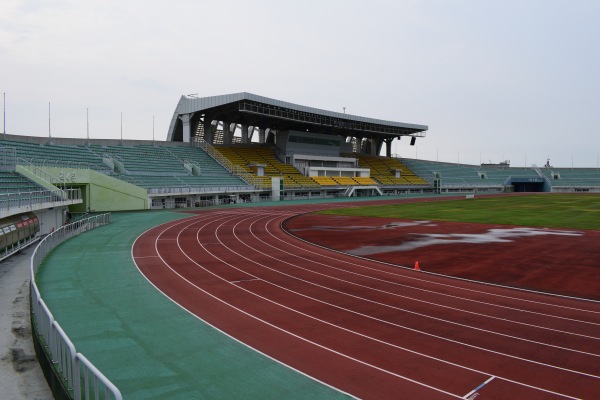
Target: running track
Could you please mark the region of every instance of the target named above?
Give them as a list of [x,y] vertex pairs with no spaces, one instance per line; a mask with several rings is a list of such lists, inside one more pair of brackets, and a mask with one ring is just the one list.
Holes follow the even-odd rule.
[[155,227],[138,238],[132,250],[134,260],[141,272],[164,294],[203,320],[259,351],[318,380],[359,398],[370,399],[553,399],[596,398],[600,392],[600,304],[521,291],[447,278],[359,258],[325,249],[292,237],[281,228],[282,221],[295,215],[332,206],[321,204],[293,207],[234,208],[202,212],[194,216]]

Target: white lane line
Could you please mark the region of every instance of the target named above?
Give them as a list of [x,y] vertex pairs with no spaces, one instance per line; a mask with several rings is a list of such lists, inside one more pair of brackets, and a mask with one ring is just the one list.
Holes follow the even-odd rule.
[[474,389],[470,392],[466,394],[466,395],[461,398],[466,399],[467,399],[472,395],[482,388],[490,382],[495,378],[495,376],[491,376],[491,377]]
[[242,283],[247,282],[258,281],[262,281],[262,279],[256,278],[249,278],[251,279],[246,279],[231,281],[229,281],[229,283],[234,284]]

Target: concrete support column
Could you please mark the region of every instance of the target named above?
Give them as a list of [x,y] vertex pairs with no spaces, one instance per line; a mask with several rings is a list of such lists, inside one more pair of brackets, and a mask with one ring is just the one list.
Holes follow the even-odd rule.
[[182,122],[183,134],[183,142],[188,143],[190,143],[191,133],[190,118],[190,114],[184,114],[179,116],[179,118]]
[[208,143],[212,145],[213,143],[214,136],[214,132],[212,130],[212,125],[210,120],[206,118],[203,122],[201,122],[203,125],[204,136],[203,139]]
[[224,121],[222,122],[223,130],[223,140],[225,145],[231,145],[234,133],[231,129],[231,127],[232,123],[228,121]]
[[245,124],[241,124],[241,140],[242,144],[246,144],[249,143],[248,134],[248,130],[249,126]]
[[265,131],[265,143],[274,143],[274,130],[270,128],[267,128]]
[[368,140],[369,148],[369,154],[373,156],[379,155],[378,154],[377,152],[378,144],[376,140],[377,139],[371,138]]
[[[375,150],[375,155],[379,155],[381,154],[381,150],[384,143],[384,139],[373,139],[374,146]],[[389,143],[386,147],[386,149],[389,149]]]
[[357,153],[361,153],[363,152],[362,145],[363,147],[362,139],[364,139],[360,136],[355,136],[354,139],[356,144],[355,149],[355,150]]
[[368,143],[368,139],[367,139],[363,137],[359,137],[357,138],[358,144],[358,152],[362,154],[369,154],[367,153]]
[[384,140],[386,145],[386,157],[390,158],[392,155],[392,146],[393,140],[396,138],[389,138]]
[[258,141],[260,144],[264,144],[265,142],[265,129],[259,127],[258,132]]

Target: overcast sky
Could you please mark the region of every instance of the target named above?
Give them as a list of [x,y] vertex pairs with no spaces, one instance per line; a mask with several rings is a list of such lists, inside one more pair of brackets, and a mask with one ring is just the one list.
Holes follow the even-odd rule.
[[356,115],[430,126],[426,137],[410,147],[407,139],[395,144],[392,151],[404,157],[466,163],[510,160],[512,166],[543,165],[548,156],[554,166],[597,167],[600,159],[600,0],[487,0],[359,1],[347,0],[257,1],[247,0],[135,1],[3,0],[0,9],[0,93],[6,93],[6,133],[48,137],[48,106],[51,102],[51,136],[86,138],[86,107],[91,138],[120,138],[123,112],[123,139],[153,139],[166,140],[169,123],[181,94],[197,93],[199,97],[246,92],[304,105]]

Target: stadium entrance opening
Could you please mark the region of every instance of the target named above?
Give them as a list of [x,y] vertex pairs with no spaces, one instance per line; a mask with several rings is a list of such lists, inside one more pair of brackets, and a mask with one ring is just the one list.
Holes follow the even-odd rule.
[[542,178],[511,178],[511,184],[514,188],[514,192],[544,192],[544,188],[545,180]]

